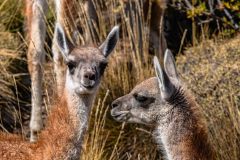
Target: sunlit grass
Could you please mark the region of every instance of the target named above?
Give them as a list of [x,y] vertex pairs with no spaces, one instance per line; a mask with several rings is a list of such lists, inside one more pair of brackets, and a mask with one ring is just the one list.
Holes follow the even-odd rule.
[[[127,93],[138,83],[154,75],[152,64],[152,56],[148,52],[148,45],[149,33],[144,30],[143,39],[143,54],[141,55],[139,50],[134,50],[132,43],[138,44],[138,35],[137,31],[131,29],[127,15],[124,15],[122,4],[115,0],[106,1],[108,7],[107,11],[98,10],[100,26],[99,30],[97,34],[102,43],[107,34],[113,26],[121,24],[121,38],[114,52],[109,59],[109,64],[104,76],[91,116],[91,122],[85,140],[83,155],[83,159],[103,160],[108,159],[114,160],[123,159],[133,160],[140,159],[149,160],[160,159],[161,153],[157,151],[156,145],[151,133],[152,129],[142,125],[126,124],[115,122],[111,117],[109,113],[110,104],[114,99]],[[195,96],[199,104],[203,109],[207,122],[211,139],[217,152],[218,159],[229,159],[238,160],[240,156],[240,89],[239,63],[240,55],[240,38],[239,36],[231,40],[208,40],[207,36],[194,47],[186,50],[185,54],[177,56],[177,66],[181,76]],[[2,17],[0,26],[1,30],[0,42],[0,109],[1,119],[0,123],[2,127],[3,113],[8,113],[7,117],[16,116],[8,121],[17,121],[24,117],[25,121],[29,120],[29,113],[25,106],[29,108],[30,102],[17,96],[23,94],[18,85],[29,91],[30,84],[26,77],[20,77],[24,74],[28,75],[26,67],[22,64],[26,63],[25,52],[25,43],[23,39],[23,17],[21,11],[14,1],[0,0],[0,14]],[[55,82],[52,64],[50,40],[45,43],[48,57],[45,65],[44,90],[44,101],[43,105],[46,110],[54,97],[56,91],[54,86]],[[52,38],[54,13],[53,8],[49,7],[51,12],[48,16],[48,40]],[[90,29],[86,22],[88,18],[81,8],[78,15],[84,14],[78,22],[82,24],[86,34],[89,34]],[[28,128],[28,124],[23,124],[14,127],[18,129],[23,125],[24,133]],[[86,44],[84,35],[80,35],[79,42],[82,44]],[[142,20],[140,23],[148,26],[149,20]],[[120,13],[120,21],[117,21],[115,13]],[[3,112],[3,106],[7,108],[9,112]],[[94,43],[100,44],[99,40],[93,39]],[[19,106],[23,109],[19,113]],[[13,18],[17,14],[19,18]],[[97,10],[102,7],[96,6]],[[19,68],[26,68],[20,71]],[[16,64],[14,60],[19,60]],[[16,83],[19,79],[21,83]],[[80,4],[79,8],[84,7]],[[108,15],[107,19],[104,15]],[[14,25],[16,21],[18,25]],[[14,71],[10,68],[14,67]]]

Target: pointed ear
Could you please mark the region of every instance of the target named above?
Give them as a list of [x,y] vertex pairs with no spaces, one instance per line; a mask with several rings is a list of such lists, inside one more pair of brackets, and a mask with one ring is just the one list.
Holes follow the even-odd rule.
[[158,81],[161,94],[161,96],[165,99],[166,99],[170,98],[174,91],[174,86],[171,82],[168,76],[165,71],[161,68],[158,58],[155,55],[153,61],[154,62],[154,66],[156,74]]
[[73,45],[70,43],[66,37],[65,33],[62,27],[59,23],[56,23],[55,28],[54,35],[54,39],[56,42],[65,60],[67,59],[67,55],[68,56]]
[[116,45],[119,38],[119,26],[114,26],[110,33],[108,35],[106,39],[103,43],[99,48],[102,52],[105,57],[109,57],[107,56],[112,52]]
[[169,49],[166,49],[164,57],[164,67],[168,76],[177,80],[178,80],[178,74],[176,68],[175,61],[173,55]]

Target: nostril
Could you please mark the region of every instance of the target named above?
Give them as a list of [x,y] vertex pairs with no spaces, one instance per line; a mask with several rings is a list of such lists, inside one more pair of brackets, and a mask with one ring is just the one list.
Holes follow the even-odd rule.
[[84,78],[90,80],[95,80],[96,77],[95,74],[87,73],[85,75],[84,73]]
[[90,77],[88,76],[90,75],[86,74],[85,73],[84,78],[88,79]]
[[114,103],[114,102],[111,104],[112,108],[116,108],[118,105],[118,103]]
[[89,80],[95,80],[95,74],[93,74],[89,76]]

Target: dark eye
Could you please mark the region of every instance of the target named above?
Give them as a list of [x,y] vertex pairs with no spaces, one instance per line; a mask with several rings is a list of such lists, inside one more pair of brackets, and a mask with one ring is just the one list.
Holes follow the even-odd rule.
[[101,75],[102,74],[107,66],[107,63],[106,62],[101,62],[99,65]]
[[72,62],[68,62],[67,65],[69,70],[71,74],[73,74],[76,67],[76,63]]
[[143,103],[147,101],[148,99],[149,98],[141,95],[139,95],[135,94],[134,96],[137,101],[141,103]]

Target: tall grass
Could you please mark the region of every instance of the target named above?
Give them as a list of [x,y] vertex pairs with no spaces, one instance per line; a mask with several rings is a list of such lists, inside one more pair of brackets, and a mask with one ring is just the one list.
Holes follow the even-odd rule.
[[[121,25],[121,38],[116,49],[109,59],[109,64],[104,76],[91,116],[91,122],[89,126],[89,130],[85,138],[83,154],[83,159],[102,160],[148,160],[161,159],[161,152],[157,150],[156,145],[152,136],[152,128],[141,125],[120,123],[114,121],[111,117],[109,113],[110,104],[114,99],[127,93],[138,83],[154,75],[152,64],[152,58],[149,54],[149,31],[145,28],[149,28],[149,23],[151,16],[145,19],[141,15],[140,20],[135,17],[134,22],[135,26],[132,28],[129,20],[129,16],[124,12],[124,1],[108,0],[96,4],[96,7],[100,25],[97,31],[97,38],[92,40],[95,43],[100,44],[114,25]],[[216,150],[218,159],[231,159],[236,160],[240,158],[240,91],[239,80],[240,37],[236,37],[235,39],[222,42],[205,39],[195,47],[188,49],[185,54],[177,56],[177,66],[180,73],[187,85],[193,92],[198,102],[203,109],[208,125],[210,138],[213,143]],[[12,101],[18,102],[19,100],[15,93],[17,90],[14,80],[3,78],[8,76],[12,77],[16,74],[6,69],[12,65],[6,65],[11,59],[18,59],[25,62],[24,56],[12,53],[25,53],[23,38],[17,45],[13,45],[13,41],[6,41],[6,46],[1,47],[0,54],[1,74],[0,81],[7,82],[0,84],[0,96],[6,97],[9,93]],[[54,11],[51,3],[50,12],[47,16],[48,34],[48,40],[46,43],[46,47],[48,58],[45,66],[44,97],[44,102],[43,106],[46,110],[45,116],[55,93],[55,83],[50,50],[52,34],[53,33]],[[0,0],[0,8],[1,14],[4,18],[0,25],[5,27],[1,30],[8,34],[11,30],[16,37],[22,37],[23,25],[22,18],[13,20],[13,22],[9,23],[15,12],[10,12],[10,8],[19,7],[14,3],[4,0]],[[80,34],[79,43],[87,44],[85,35],[90,35],[92,31],[88,24],[89,18],[83,11],[83,5],[79,4],[76,8],[79,8],[79,20],[75,21],[80,24],[84,31],[84,34]],[[139,39],[139,31],[136,26],[140,23],[145,27],[142,32],[143,48],[143,53],[138,49]],[[137,12],[143,16],[141,5],[137,2]],[[17,30],[13,23],[20,20],[20,28]],[[6,99],[0,99],[0,109],[5,102],[6,104]],[[16,111],[19,116],[25,115],[24,110],[20,112]],[[6,51],[7,45],[12,47],[10,53]],[[31,83],[24,83],[25,87],[29,89]],[[25,128],[22,130],[27,130],[28,123],[24,123]],[[14,92],[9,90],[12,86],[15,88]],[[20,10],[12,9],[17,12],[21,16]],[[1,108],[1,117],[5,116]],[[1,90],[2,88],[6,88],[6,92]],[[29,115],[25,118],[29,121]],[[5,37],[0,37],[1,41]],[[28,74],[26,71],[21,73]],[[20,103],[19,107],[23,107]]]
[[239,73],[240,64],[238,60],[240,57],[240,48],[238,44],[240,43],[240,38],[239,36],[234,39],[220,42],[207,41],[203,42],[197,47],[189,49],[186,53],[186,55],[181,55],[177,57],[178,66],[183,78],[187,83],[188,87],[193,91],[198,102],[202,108],[206,117],[209,129],[211,139],[217,152],[218,159],[239,159],[240,155],[240,143],[239,139],[240,131],[240,84]]

